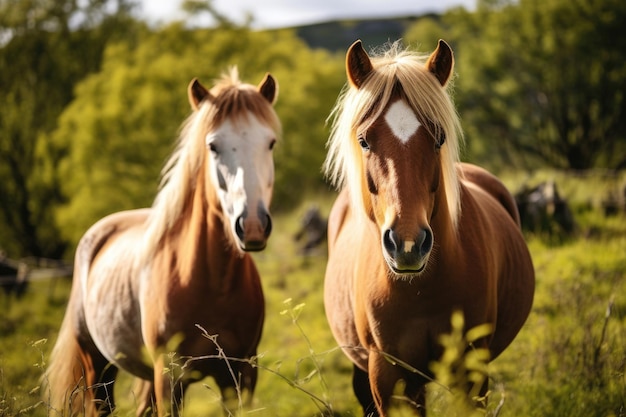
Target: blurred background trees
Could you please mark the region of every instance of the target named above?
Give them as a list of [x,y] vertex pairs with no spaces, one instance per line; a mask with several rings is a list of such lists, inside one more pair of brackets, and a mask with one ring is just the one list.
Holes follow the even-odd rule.
[[64,198],[60,193],[57,173],[45,167],[53,166],[60,155],[46,153],[45,138],[56,126],[58,117],[73,98],[74,85],[87,75],[99,69],[103,50],[107,43],[129,35],[140,23],[129,16],[134,4],[129,0],[117,0],[113,9],[106,1],[88,0],[81,2],[63,0],[54,2],[44,1],[0,1],[0,99],[2,103],[0,120],[0,245],[10,253],[28,255],[57,257],[63,254],[67,242],[57,238],[59,229],[51,209]]
[[531,168],[539,166],[579,170],[594,168],[626,168],[626,38],[623,34],[626,17],[626,3],[618,0],[478,0],[476,11],[454,10],[447,13],[438,21],[429,20],[417,22],[406,34],[406,41],[421,42],[425,38],[431,46],[437,34],[451,41],[457,60],[456,98],[468,140],[468,158],[492,166],[509,166]]
[[[71,249],[91,223],[114,211],[150,205],[156,193],[160,169],[173,148],[179,127],[190,111],[185,90],[190,79],[198,76],[207,87],[229,66],[238,65],[242,80],[256,84],[267,70],[273,73],[281,86],[276,109],[283,123],[284,137],[276,149],[276,183],[273,210],[289,210],[308,194],[327,188],[320,171],[328,133],[325,121],[345,80],[343,65],[344,53],[311,48],[291,30],[254,31],[248,25],[236,26],[212,7],[211,1],[197,0],[184,2],[188,14],[209,13],[215,23],[211,28],[194,28],[181,22],[151,28],[136,18],[134,0],[42,1],[0,1],[0,178],[0,246],[15,256],[72,257]],[[425,52],[431,51],[440,37],[452,43],[456,58],[455,98],[467,137],[466,159],[493,169],[531,169],[541,166],[577,170],[593,168],[623,169],[626,165],[626,59],[626,42],[621,25],[626,21],[626,2],[619,0],[479,0],[475,11],[455,9],[438,16],[420,17],[403,35],[406,43]]]

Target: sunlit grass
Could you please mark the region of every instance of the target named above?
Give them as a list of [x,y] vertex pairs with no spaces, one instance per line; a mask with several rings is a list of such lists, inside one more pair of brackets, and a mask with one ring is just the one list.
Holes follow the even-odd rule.
[[[512,416],[581,416],[626,416],[626,215],[605,218],[598,206],[576,211],[576,220],[580,227],[576,236],[560,243],[547,241],[539,236],[527,236],[537,275],[535,303],[527,323],[508,349],[489,366],[491,391],[486,415]],[[293,241],[302,214],[314,199],[324,215],[328,213],[333,196],[321,195],[287,213],[275,214],[274,231],[267,250],[254,255],[262,276],[266,301],[266,322],[258,351],[259,379],[251,408],[233,411],[233,415],[270,416],[311,416],[332,413],[339,416],[357,416],[362,414],[351,387],[352,365],[337,348],[325,318],[323,302],[323,282],[326,260],[326,247],[307,257],[298,255],[298,247]],[[60,280],[54,288],[49,281],[34,282],[24,298],[3,311],[0,327],[0,416],[26,415],[47,416],[46,409],[39,402],[38,380],[59,328],[69,290],[69,280]],[[210,378],[191,386],[185,398],[184,416],[223,416],[219,391]],[[136,401],[131,378],[122,373],[117,386],[118,416],[133,416]],[[434,383],[429,388],[429,410],[433,416],[451,416],[448,406],[451,400],[448,391]],[[573,185],[564,182],[563,189],[576,189]],[[412,415],[399,408],[396,415]]]

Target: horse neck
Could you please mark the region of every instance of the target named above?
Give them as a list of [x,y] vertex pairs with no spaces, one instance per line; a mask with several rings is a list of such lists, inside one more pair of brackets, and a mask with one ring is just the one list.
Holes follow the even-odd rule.
[[241,256],[227,230],[228,220],[225,216],[214,192],[210,187],[205,187],[204,175],[200,173],[194,193],[181,216],[179,228],[170,236],[171,242],[171,250],[175,255],[179,278],[182,284],[188,284],[195,279],[208,280],[209,285],[222,288],[229,284],[227,271],[232,271],[232,266]]

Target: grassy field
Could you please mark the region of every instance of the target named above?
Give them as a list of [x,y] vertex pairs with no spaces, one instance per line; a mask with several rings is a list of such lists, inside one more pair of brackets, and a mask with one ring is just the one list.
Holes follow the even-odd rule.
[[[487,415],[554,417],[626,416],[626,214],[605,219],[598,207],[603,195],[609,189],[624,183],[625,178],[610,179],[596,176],[579,177],[550,173],[541,173],[525,179],[535,182],[548,176],[558,181],[563,195],[570,199],[578,227],[575,236],[558,240],[536,235],[527,235],[537,274],[537,286],[533,310],[524,328],[508,350],[489,366],[491,386]],[[274,233],[266,251],[254,255],[262,273],[267,306],[265,327],[259,351],[259,380],[252,408],[238,414],[257,416],[306,416],[321,415],[358,416],[361,412],[351,389],[351,365],[337,348],[326,322],[322,299],[326,248],[306,257],[298,255],[292,239],[306,205],[276,217]],[[25,298],[7,306],[3,298],[0,326],[0,416],[27,415],[48,416],[45,405],[39,402],[38,381],[60,325],[70,284],[69,280],[33,282]],[[217,390],[210,379],[193,386],[187,393],[184,416],[223,416]],[[468,410],[451,407],[455,403],[446,390],[434,385],[429,394],[429,416],[465,416]],[[135,402],[131,378],[123,374],[118,382],[118,416],[132,416]],[[327,214],[332,198],[325,195],[312,198]],[[514,190],[524,181],[518,176],[504,181]],[[411,415],[399,408],[394,415]]]

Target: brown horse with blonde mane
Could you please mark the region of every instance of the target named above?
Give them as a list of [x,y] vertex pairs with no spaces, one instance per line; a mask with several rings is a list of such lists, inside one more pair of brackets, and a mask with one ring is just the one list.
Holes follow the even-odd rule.
[[329,256],[325,281],[325,303],[327,318],[337,342],[354,364],[353,389],[366,415],[386,416],[396,383],[401,380],[405,383],[404,393],[418,414],[425,415],[425,385],[433,378],[428,366],[442,354],[439,336],[451,330],[451,314],[458,309],[464,314],[466,330],[484,324],[492,325],[492,334],[475,342],[474,347],[488,349],[493,360],[513,341],[529,314],[534,294],[534,270],[529,252],[520,229],[519,218],[513,198],[498,179],[478,166],[459,163],[460,123],[447,89],[454,61],[450,47],[443,40],[428,58],[401,49],[397,41],[383,55],[371,58],[358,40],[348,50],[346,60],[348,83],[333,112],[334,120],[325,167],[328,176],[341,191],[330,214],[328,234]]
[[273,147],[280,132],[280,123],[272,107],[277,95],[277,84],[269,73],[257,87],[239,82],[238,71],[234,68],[209,91],[195,79],[189,84],[188,95],[193,112],[183,125],[177,148],[164,168],[161,186],[152,208],[120,212],[102,219],[88,230],[77,247],[72,291],[67,309],[44,381],[47,387],[43,395],[53,414],[94,416],[110,414],[115,407],[113,387],[119,367],[143,380],[138,416],[153,405],[159,416],[179,414],[185,389],[191,383],[207,376],[214,378],[226,402],[241,401],[242,395],[253,393],[258,372],[247,359],[256,355],[264,318],[264,299],[259,275],[249,251],[263,250],[272,228],[269,210],[274,180]]

